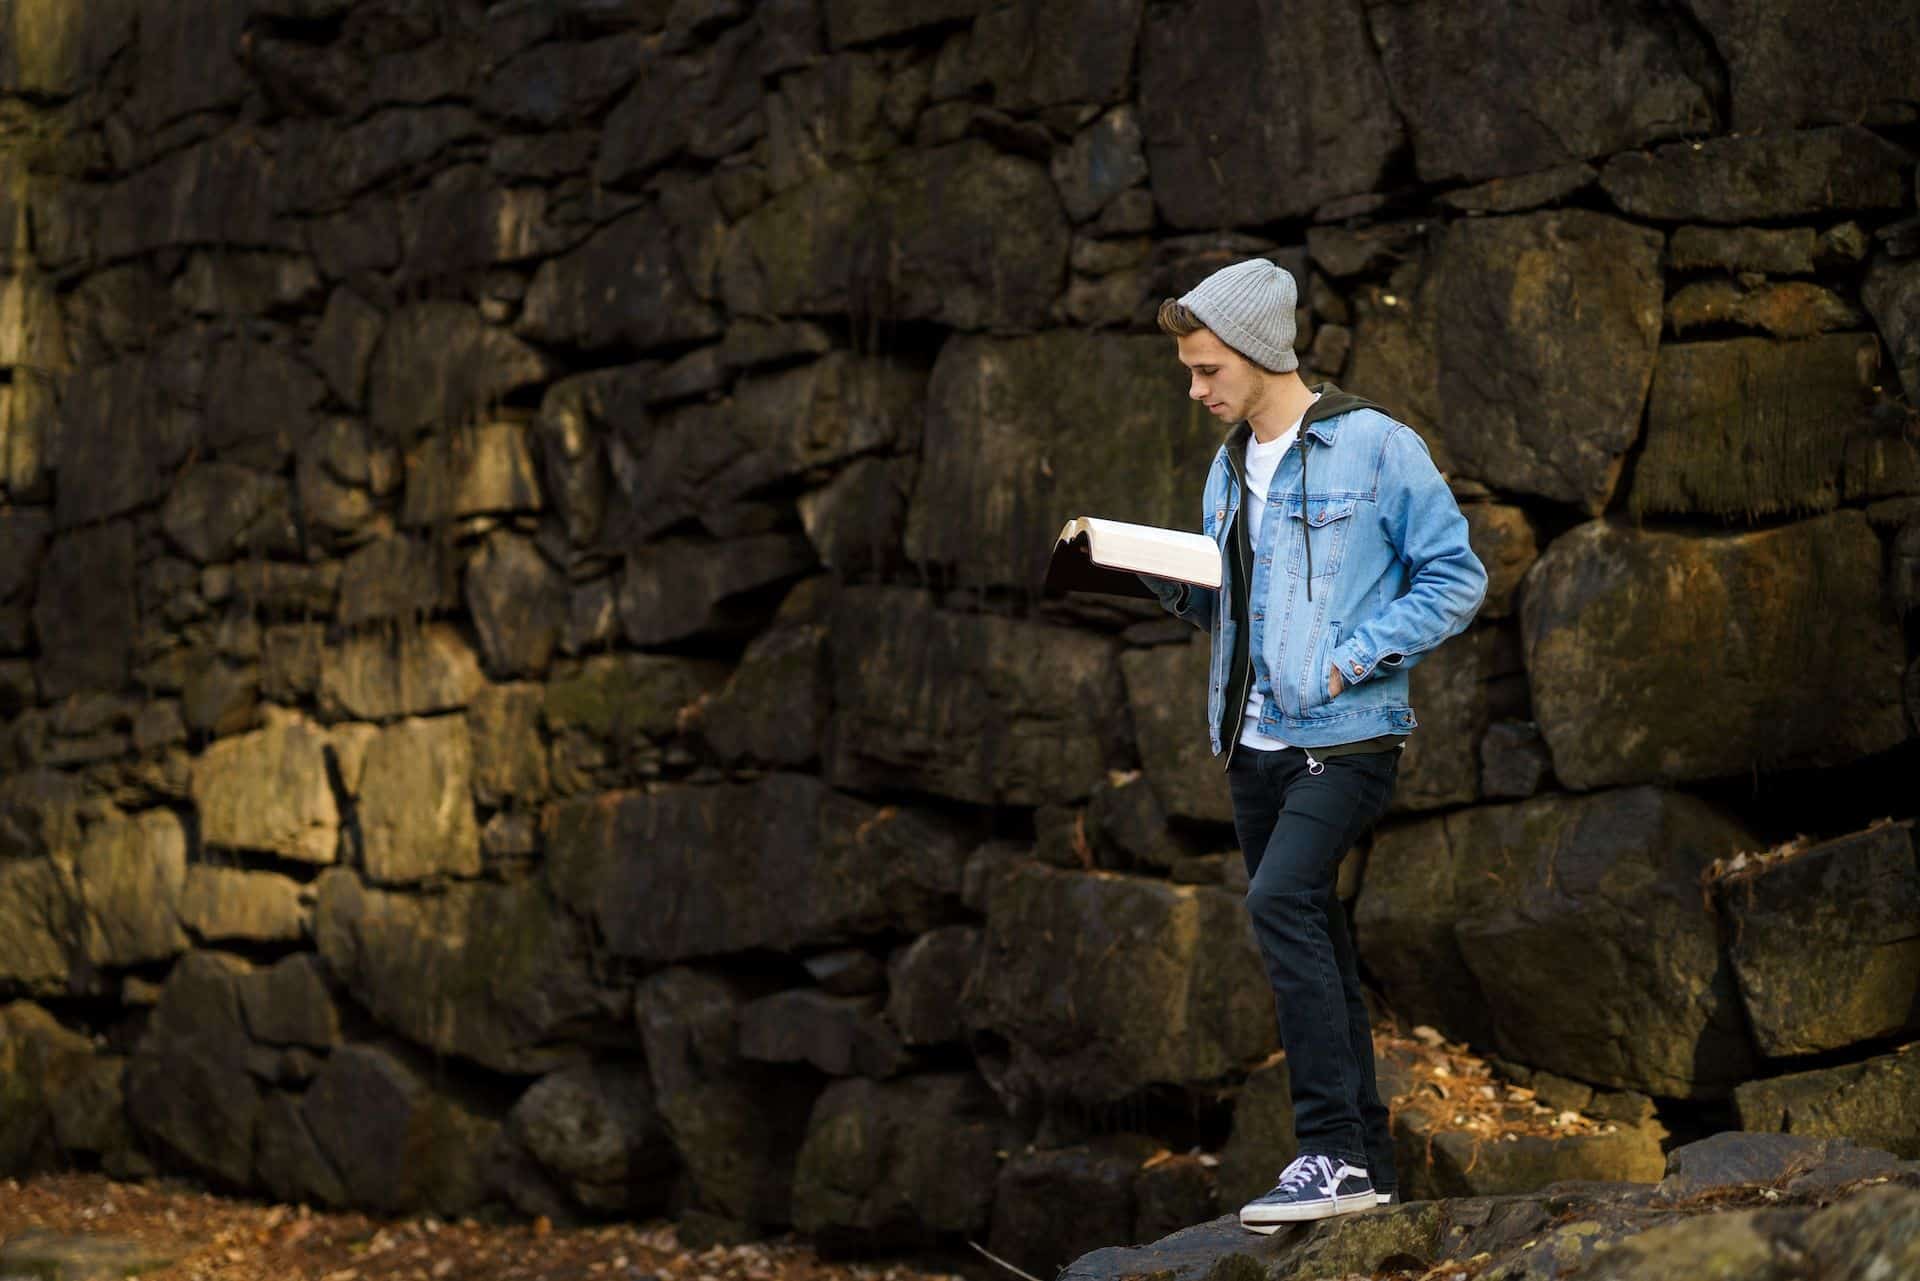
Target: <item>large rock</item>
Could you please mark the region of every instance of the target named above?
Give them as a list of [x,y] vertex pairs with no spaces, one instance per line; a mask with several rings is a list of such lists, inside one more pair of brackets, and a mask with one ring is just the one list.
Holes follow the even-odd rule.
[[820,7],[824,11],[829,41],[836,48],[898,35],[931,25],[972,17],[986,6],[982,0],[826,0]]
[[15,1001],[0,1007],[0,1097],[7,1105],[0,1113],[0,1170],[10,1177],[58,1168],[63,1144],[56,1117],[71,1111],[75,1103],[85,1103],[96,1050],[88,1038],[67,1028],[41,1007],[26,1001]]
[[471,428],[440,430],[426,439],[406,458],[406,491],[401,518],[406,525],[443,525],[464,517],[487,514],[538,511],[543,504],[531,430],[516,423],[489,422]]
[[258,133],[250,127],[236,127],[169,153],[120,181],[97,184],[68,183],[45,193],[36,192],[35,247],[41,261],[48,266],[77,266],[86,261],[120,261],[164,248],[212,245],[239,245],[304,253],[303,232],[298,222],[281,216],[275,206],[286,188],[274,166],[262,164]]
[[1643,451],[1637,465],[1630,500],[1634,512],[1661,511],[1747,518],[1830,509],[1838,503],[1849,439],[1858,435],[1871,401],[1869,386],[1878,359],[1877,340],[1870,334],[1834,334],[1786,344],[1758,338],[1662,345],[1655,368]]
[[1134,1186],[1142,1166],[1158,1145],[1134,1134],[1118,1134],[1070,1147],[1033,1149],[1012,1155],[1001,1167],[994,1191],[994,1210],[988,1242],[995,1254],[1037,1274],[1057,1276],[1072,1259],[1104,1244],[1131,1240],[1135,1215]]
[[830,172],[782,194],[743,218],[732,230],[721,273],[725,302],[736,313],[827,314],[872,307],[895,319],[922,319],[961,329],[1041,325],[1064,281],[1069,235],[1058,197],[1045,168],[975,140],[938,148],[909,150],[874,166]]
[[1526,572],[1538,558],[1539,546],[1535,530],[1524,510],[1518,507],[1488,502],[1468,502],[1460,506],[1467,523],[1470,545],[1486,569],[1488,577],[1485,599],[1477,617],[1483,619],[1497,619],[1513,614],[1517,589]]
[[[986,931],[968,1018],[1008,1042],[1008,1062],[996,1072],[999,1088],[1020,1095],[1109,1103],[1156,1083],[1189,1083],[1219,1079],[1272,1051],[1276,1039],[1272,997],[1239,896],[1217,888],[1173,885],[1157,880],[1026,865],[997,880],[989,894]],[[1121,953],[1133,958],[1126,966],[1111,963]]]
[[1233,818],[1223,758],[1213,755],[1206,714],[1209,673],[1210,636],[1199,632],[1185,643],[1125,651],[1120,660],[1140,756],[1154,794],[1161,798],[1167,814],[1226,824]]
[[724,760],[750,760],[777,768],[802,768],[820,759],[829,724],[831,671],[827,651],[828,627],[823,620],[776,626],[753,640],[724,686],[700,706],[700,734]]
[[[1403,1202],[1435,1198],[1497,1196],[1530,1193],[1561,1180],[1658,1181],[1665,1167],[1660,1145],[1664,1132],[1658,1125],[1583,1126],[1571,1133],[1503,1133],[1508,1117],[1497,1116],[1492,1127],[1468,1128],[1456,1102],[1434,1096],[1432,1078],[1417,1076],[1396,1047],[1376,1045],[1376,1067],[1382,1099],[1389,1106],[1398,1195]],[[1264,1193],[1297,1150],[1290,1082],[1284,1055],[1251,1073],[1235,1101],[1231,1137],[1220,1155],[1219,1182],[1223,1204],[1239,1203]],[[1457,1076],[1439,1084],[1465,1092],[1488,1088],[1481,1079]],[[1527,1116],[1523,1122],[1535,1127],[1541,1118]]]
[[701,659],[649,654],[606,654],[559,665],[546,685],[540,710],[547,730],[557,737],[576,733],[625,755],[651,740],[671,737],[682,727],[684,720],[722,681],[726,671],[719,663]]
[[964,615],[938,610],[924,594],[891,588],[854,588],[836,598],[831,630],[835,716],[828,775],[835,784],[854,788],[904,786],[975,803],[1036,804],[1080,799],[1120,760],[1110,713],[1125,700],[1111,642],[1080,632],[986,615]]
[[1920,403],[1920,259],[1897,260],[1883,253],[1873,258],[1862,286],[1862,298],[1886,344],[1891,362],[1911,403]]
[[1887,1151],[1859,1146],[1846,1138],[1816,1137],[1768,1132],[1724,1131],[1672,1149],[1658,1191],[1664,1199],[1679,1200],[1718,1187],[1761,1184],[1786,1193],[1837,1188],[1858,1179],[1888,1174],[1900,1163]]
[[369,403],[372,425],[387,437],[406,445],[422,435],[468,424],[510,392],[544,379],[551,370],[547,359],[511,335],[489,326],[474,307],[452,302],[417,302],[395,312],[389,319],[372,357],[369,379]]
[[302,1115],[329,1164],[338,1172],[350,1204],[390,1214],[429,1211],[450,1217],[474,1209],[485,1196],[478,1158],[497,1131],[497,1124],[473,1114],[455,1100],[436,1091],[393,1052],[371,1045],[349,1045],[332,1052],[300,1103]]
[[1920,940],[1912,926],[1920,917],[1920,868],[1909,823],[1886,824],[1797,853],[1781,862],[1756,863],[1717,883],[1718,907],[1730,920],[1730,954],[1758,1046],[1769,1058],[1811,1054],[1905,1034],[1920,1027]]
[[302,1110],[299,1096],[274,1090],[265,1097],[259,1122],[255,1173],[260,1183],[276,1198],[342,1209],[349,1203],[349,1194],[338,1172],[323,1153]]
[[161,512],[162,525],[172,542],[198,563],[229,560],[250,552],[261,555],[284,554],[298,550],[298,536],[292,522],[291,495],[285,481],[250,468],[213,461],[188,468],[178,479]]
[[[130,676],[133,639],[138,630],[134,533],[127,521],[114,521],[55,536],[41,567],[40,580],[46,586],[37,594],[32,620],[40,651],[37,673],[42,697],[49,702],[83,690],[119,691]],[[86,591],[72,590],[74,584],[86,584]]]
[[998,1164],[997,1151],[1008,1146],[1010,1128],[994,1097],[971,1072],[909,1077],[886,1083],[855,1079],[831,1084],[815,1103],[795,1172],[793,1215],[796,1228],[822,1240],[913,1246],[943,1233],[976,1233],[986,1226]]
[[179,819],[171,810],[157,809],[92,827],[71,858],[76,894],[76,923],[81,931],[82,955],[93,965],[118,968],[171,959],[187,949],[188,941],[178,914],[187,872],[187,835]]
[[356,632],[322,650],[319,701],[322,712],[328,716],[376,720],[459,709],[467,704],[486,681],[474,654],[457,628],[442,623],[418,627],[403,625],[390,629]]
[[1660,235],[1586,210],[1567,210],[1455,222],[1447,231],[1432,286],[1442,417],[1435,430],[1457,470],[1502,490],[1536,495],[1599,513],[1611,495],[1625,452],[1636,437],[1661,331]]
[[471,876],[481,871],[478,831],[473,804],[471,743],[463,716],[411,718],[382,729],[367,748],[357,810],[365,871],[371,881],[394,884],[446,876]]
[[671,230],[656,208],[648,207],[615,221],[571,252],[543,263],[529,289],[516,332],[531,340],[593,350],[614,347],[638,352],[715,337],[722,331],[717,311],[693,293],[676,254]]
[[134,34],[136,7],[125,0],[111,0],[86,16],[87,21],[47,0],[31,0],[11,5],[4,16],[7,39],[0,43],[0,91],[63,98],[90,88],[112,58],[131,43]]
[[803,538],[788,533],[769,533],[715,543],[704,540],[673,540],[644,546],[629,554],[619,590],[618,608],[623,634],[636,646],[656,646],[708,631],[739,631],[757,621],[751,602],[754,594],[797,578],[815,566],[812,548]]
[[1764,132],[1692,142],[1673,142],[1649,152],[1628,152],[1613,157],[1601,171],[1602,187],[1621,210],[1641,218],[1722,223],[1805,217],[1812,214],[1897,209],[1904,203],[1902,173],[1913,159],[1900,148],[1856,124],[1798,132]]
[[295,1046],[324,1051],[330,1049],[342,1040],[342,1015],[325,978],[323,960],[311,953],[295,953],[268,967],[237,976],[235,985],[244,1021],[252,1038],[263,1045]]
[[[911,450],[919,445],[925,408],[927,373],[903,361],[838,353],[795,368],[743,377],[728,400],[675,410],[638,432],[646,375],[631,367],[578,378],[556,388],[543,415],[543,432],[605,429],[615,437],[607,446],[616,485],[615,529],[630,537],[648,537],[692,517],[712,519],[717,505],[729,505],[860,456]],[[555,447],[548,448],[548,475],[556,474]]]
[[271,717],[265,729],[216,741],[193,763],[192,794],[198,812],[201,841],[210,847],[259,851],[311,863],[332,863],[338,854],[339,814],[328,771],[329,740],[323,729],[295,713]]
[[1362,957],[1399,1014],[1560,1074],[1667,1096],[1723,1093],[1752,1063],[1729,969],[1721,959],[1715,925],[1701,901],[1697,877],[1711,860],[1754,845],[1747,833],[1696,799],[1638,787],[1579,798],[1550,797],[1511,805],[1477,807],[1382,831],[1376,836],[1356,914]]
[[[1219,1193],[1224,1203],[1241,1205],[1273,1188],[1277,1174],[1299,1154],[1287,1057],[1282,1053],[1251,1069],[1233,1099],[1231,1129],[1220,1153],[1217,1174]],[[1392,1105],[1394,1092],[1386,1074],[1392,1065],[1381,1057],[1376,1065],[1384,1101]],[[1412,1187],[1403,1188],[1402,1200],[1411,1199]],[[1377,1181],[1381,1172],[1371,1171]]]
[[32,586],[51,531],[50,516],[44,509],[20,507],[0,508],[0,601],[31,594],[26,590]]
[[480,120],[467,108],[443,102],[422,106],[393,106],[373,110],[344,128],[324,119],[297,119],[282,127],[287,138],[272,189],[280,209],[305,213],[339,210],[355,197],[389,180],[421,171],[457,144],[478,138],[483,132]]
[[[1899,707],[1904,645],[1882,597],[1882,548],[1863,515],[1849,511],[1781,528],[1721,538],[1633,530],[1598,520],[1556,539],[1528,576],[1522,613],[1523,638],[1535,712],[1562,783],[1577,789],[1637,781],[1667,782],[1742,774],[1756,766],[1838,765],[1894,745],[1908,735]],[[1844,681],[1807,681],[1812,672],[1845,672]]]
[[[558,899],[591,923],[609,952],[649,963],[758,949],[780,950],[892,930],[920,931],[938,923],[959,892],[962,849],[934,823],[891,807],[882,810],[829,791],[813,778],[774,774],[753,784],[664,788],[650,793],[616,793],[563,803],[546,813],[547,877]],[[765,893],[770,884],[783,887],[778,896]]]
[[[15,370],[12,383],[0,391],[0,488],[8,492],[14,501],[43,501],[49,497],[49,450],[59,438],[59,410],[50,376],[36,376],[32,371]],[[124,472],[137,472],[131,465],[121,463]],[[153,483],[149,477],[144,481],[130,478],[130,483]]]
[[[1753,1069],[1754,1054],[1712,918],[1701,898],[1698,881],[1707,864],[1747,844],[1746,834],[1719,813],[1691,798],[1639,787],[1571,800],[1556,798],[1462,811],[1440,822],[1456,895],[1478,903],[1446,925],[1484,1003],[1494,1045],[1508,1058],[1587,1081],[1669,1097],[1721,1098]],[[1484,888],[1458,889],[1475,876],[1475,863],[1509,861],[1510,876],[1491,899]],[[1373,885],[1362,895],[1362,937],[1370,936],[1364,920],[1382,918],[1368,909]]]
[[1911,1043],[1898,1050],[1857,1063],[1750,1081],[1736,1088],[1735,1099],[1742,1128],[1816,1137],[1847,1138],[1867,1146],[1885,1149],[1910,1160],[1920,1160],[1920,1051]]
[[[1087,513],[1149,525],[1198,528],[1197,500],[1219,436],[1211,421],[1180,394],[1179,370],[1166,339],[1059,332],[1018,339],[958,338],[944,345],[930,384],[926,445],[907,528],[907,555],[951,570],[961,582],[1006,585],[1033,592],[1044,577],[1053,536],[1068,517]],[[1099,421],[1101,448],[1087,449],[1086,422]]]
[[1738,133],[1860,120],[1889,124],[1909,118],[1902,109],[1916,97],[1908,70],[1920,56],[1920,22],[1909,11],[1887,11],[1866,0],[1780,0],[1761,8],[1737,0],[1693,0],[1689,12],[1706,30],[1726,67],[1731,115],[1727,125]]
[[887,993],[886,1016],[906,1044],[914,1046],[961,1041],[965,1028],[964,994],[967,980],[977,966],[982,936],[978,926],[958,925],[942,927],[923,934],[888,958],[886,981]]
[[[974,25],[968,52],[976,72],[992,84],[995,105],[1006,112],[1024,113],[1059,104],[1115,103],[1126,97],[1143,0],[1072,0],[1068,4],[1044,0],[1022,0],[1013,4],[985,7]],[[1050,51],[1071,47],[1076,51],[1072,58],[1050,56]]]
[[747,1002],[740,1012],[739,1051],[744,1059],[772,1063],[806,1063],[831,1076],[859,1076],[875,1080],[891,1076],[903,1066],[907,1057],[900,1038],[883,1015],[883,1003],[875,995],[838,995],[811,988],[793,988]]
[[1494,628],[1474,628],[1424,655],[1409,674],[1409,700],[1419,720],[1418,728],[1408,737],[1390,802],[1395,810],[1422,810],[1472,802],[1479,796],[1479,742],[1489,723],[1487,683],[1496,676],[1502,637]]
[[1402,1145],[1430,1159],[1425,1166],[1408,1169],[1408,1183],[1420,1188],[1414,1199],[1508,1195],[1534,1192],[1560,1182],[1579,1181],[1650,1184],[1658,1181],[1665,1166],[1660,1141],[1664,1132],[1656,1126],[1616,1126],[1599,1133],[1564,1135],[1521,1134],[1496,1138],[1463,1130],[1426,1127],[1416,1122],[1405,1123],[1411,1142]]
[[695,50],[667,49],[656,43],[641,56],[635,88],[606,116],[593,176],[597,187],[636,186],[650,171],[684,153],[708,162],[738,151],[752,143],[764,130],[763,94],[756,65],[758,24],[746,21],[700,44]]
[[[1280,0],[1237,0],[1225,7],[1187,3],[1150,7],[1141,39],[1139,94],[1153,189],[1162,216],[1175,227],[1197,229],[1261,224],[1303,215],[1331,200],[1374,190],[1404,135],[1359,4],[1339,4],[1307,14]],[[1243,110],[1249,93],[1258,94],[1268,109],[1246,116]],[[1287,182],[1246,181],[1249,174],[1287,174]],[[1227,118],[1241,122],[1231,128],[1220,127]]]
[[468,732],[472,750],[475,799],[488,808],[511,808],[514,804],[531,805],[545,799],[549,781],[546,749],[539,732],[542,705],[547,693],[537,684],[488,685],[479,691],[467,711]]
[[1574,0],[1531,0],[1523,5],[1481,0],[1435,13],[1377,0],[1366,5],[1367,19],[1399,112],[1408,123],[1419,177],[1427,183],[1525,174],[1624,150],[1681,133],[1713,128],[1716,116],[1706,88],[1694,78],[1672,39],[1675,28],[1626,9],[1590,6]]
[[1654,1197],[1647,1189],[1615,1184],[1575,1183],[1527,1196],[1409,1203],[1252,1238],[1230,1214],[1141,1248],[1108,1247],[1075,1261],[1061,1281],[1105,1281],[1151,1275],[1163,1281],[1192,1281],[1230,1275],[1329,1278],[1432,1271],[1496,1277],[1580,1276],[1584,1281],[1651,1281],[1655,1278],[1763,1278],[1900,1275],[1914,1257],[1913,1217],[1920,1212],[1920,1191],[1880,1183],[1848,1191],[1812,1184],[1796,1195],[1762,1181],[1717,1183],[1698,1199]]
[[1118,193],[1146,182],[1148,174],[1138,113],[1128,104],[1110,110],[1076,134],[1067,149],[1057,151],[1049,167],[1069,216],[1078,224],[1096,216]]
[[175,964],[130,1063],[126,1080],[128,1112],[136,1128],[163,1152],[235,1189],[247,1187],[253,1167],[254,1136],[261,1112],[260,1092],[245,1068],[250,1044],[239,1006],[235,982],[252,968],[241,961],[215,953],[193,952]]
[[544,673],[567,623],[569,600],[567,579],[542,556],[530,539],[497,530],[467,561],[463,588],[489,672],[496,677]]
[[536,45],[492,69],[475,103],[485,113],[523,126],[555,130],[597,113],[630,84],[640,66],[640,52],[647,42],[641,31],[623,31],[600,39],[552,41]]
[[734,982],[684,967],[672,967],[648,977],[635,996],[635,1013],[658,1108],[688,1173],[696,1206],[751,1224],[788,1223],[796,1159],[818,1086],[790,1070],[743,1063],[736,1054],[738,1015],[744,994]]
[[544,1072],[572,1054],[562,1043],[567,1034],[591,1029],[605,1012],[605,1000],[586,970],[585,944],[572,920],[556,909],[537,881],[506,884],[456,883],[428,896],[367,888],[353,873],[338,869],[321,877],[315,929],[320,953],[332,973],[374,1017],[419,1044],[506,1073]]
[[341,565],[338,621],[350,627],[385,620],[411,620],[448,609],[456,603],[457,568],[445,541],[422,535],[399,534],[375,537],[356,549]]
[[276,872],[197,864],[187,868],[177,907],[180,922],[201,942],[298,942],[309,934],[308,913],[301,902],[301,884]]
[[[1455,470],[1443,436],[1438,345],[1438,262],[1445,234],[1440,223],[1416,223],[1417,233],[1399,224],[1387,246],[1397,262],[1388,285],[1357,288],[1351,296],[1353,340],[1342,384],[1365,389],[1367,395],[1420,434],[1440,470],[1451,476]],[[1316,253],[1315,262],[1323,272],[1332,270]],[[1320,237],[1310,234],[1310,247]]]
[[508,1131],[583,1207],[604,1212],[644,1214],[664,1208],[677,1162],[644,1072],[614,1064],[567,1066],[537,1081],[517,1102],[508,1116]]
[[0,981],[34,995],[63,995],[69,988],[70,956],[74,934],[67,883],[61,868],[49,859],[0,859]]
[[1855,329],[1863,323],[1861,314],[1837,293],[1806,281],[1763,283],[1749,288],[1728,280],[1711,278],[1686,285],[1667,303],[1667,322],[1671,331],[1680,335],[1721,327],[1763,332],[1782,339],[1802,339],[1832,331]]
[[228,459],[277,473],[289,458],[295,446],[312,430],[313,413],[326,395],[325,381],[280,344],[262,340],[234,339],[219,342],[205,377],[205,436]]

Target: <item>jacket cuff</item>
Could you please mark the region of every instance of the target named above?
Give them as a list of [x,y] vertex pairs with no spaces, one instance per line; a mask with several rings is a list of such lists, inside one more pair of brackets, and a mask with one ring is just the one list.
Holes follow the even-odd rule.
[[[1384,660],[1368,654],[1351,641],[1338,647],[1330,657],[1330,662],[1339,670],[1344,686],[1358,685],[1373,675],[1377,664]],[[1395,654],[1387,657],[1400,657]]]

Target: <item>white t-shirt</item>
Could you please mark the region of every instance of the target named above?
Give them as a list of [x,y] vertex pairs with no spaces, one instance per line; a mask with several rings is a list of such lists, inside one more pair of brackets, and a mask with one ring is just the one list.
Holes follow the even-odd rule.
[[[1244,513],[1248,521],[1249,545],[1257,549],[1265,515],[1266,499],[1280,460],[1297,438],[1304,413],[1272,442],[1262,443],[1256,437],[1249,440],[1246,453],[1246,474],[1248,490]],[[1257,750],[1279,750],[1290,746],[1285,741],[1259,733],[1257,728],[1264,701],[1263,695],[1257,690],[1257,679],[1250,687],[1239,743]]]

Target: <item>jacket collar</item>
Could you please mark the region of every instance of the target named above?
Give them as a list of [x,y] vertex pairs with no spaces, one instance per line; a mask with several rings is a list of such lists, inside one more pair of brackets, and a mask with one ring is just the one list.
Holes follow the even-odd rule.
[[[1319,399],[1310,405],[1303,416],[1301,431],[1324,445],[1331,446],[1335,443],[1340,417],[1357,409],[1380,407],[1364,398],[1343,391],[1329,381],[1311,385],[1308,389],[1319,394]],[[1250,425],[1243,420],[1230,429],[1222,448],[1244,471],[1244,457],[1251,434]]]

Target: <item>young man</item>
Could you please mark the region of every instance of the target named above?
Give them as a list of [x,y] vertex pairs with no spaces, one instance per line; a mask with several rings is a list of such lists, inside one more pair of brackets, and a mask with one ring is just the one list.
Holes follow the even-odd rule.
[[1231,428],[1205,484],[1201,526],[1222,548],[1223,584],[1218,591],[1148,578],[1166,609],[1212,633],[1207,719],[1213,752],[1222,755],[1250,886],[1246,901],[1272,986],[1289,1069],[1299,1152],[1272,1190],[1240,1209],[1242,1225],[1258,1232],[1389,1202],[1396,1188],[1386,1110],[1377,1091],[1371,1035],[1345,916],[1334,889],[1340,859],[1388,805],[1406,736],[1417,724],[1408,701],[1407,668],[1470,622],[1485,595],[1485,570],[1469,546],[1466,523],[1419,435],[1372,404],[1326,383],[1310,389],[1295,371],[1295,281],[1273,262],[1254,258],[1222,269],[1158,313],[1190,375],[1189,396]]

